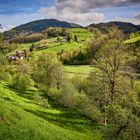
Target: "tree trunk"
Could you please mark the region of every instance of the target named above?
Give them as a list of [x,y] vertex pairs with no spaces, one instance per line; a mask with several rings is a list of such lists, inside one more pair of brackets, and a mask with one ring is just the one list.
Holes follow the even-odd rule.
[[111,99],[111,105],[114,101],[115,89],[115,81],[110,81],[110,87]]
[[104,120],[104,125],[107,126],[107,117],[105,115]]

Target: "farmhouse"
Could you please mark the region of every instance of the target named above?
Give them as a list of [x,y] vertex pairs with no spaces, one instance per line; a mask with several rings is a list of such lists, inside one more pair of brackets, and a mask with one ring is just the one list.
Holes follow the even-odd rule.
[[22,60],[27,58],[27,51],[25,50],[20,50],[22,51],[17,51],[16,54],[11,54],[5,57],[10,61],[10,62],[18,60]]

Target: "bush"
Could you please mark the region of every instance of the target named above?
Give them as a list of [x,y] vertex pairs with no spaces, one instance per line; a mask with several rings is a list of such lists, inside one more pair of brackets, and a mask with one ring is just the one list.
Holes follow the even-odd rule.
[[10,73],[8,72],[0,72],[0,81],[5,81],[11,83],[12,81],[12,77]]
[[58,27],[49,27],[49,28],[45,30],[41,33],[49,35],[47,36],[49,37],[53,37],[64,36],[68,36],[70,33],[67,29]]
[[55,100],[59,100],[60,98],[60,90],[59,90],[56,88],[50,88],[48,92],[48,94],[51,98]]
[[16,73],[18,74],[14,74],[12,78],[12,85],[15,89],[19,90],[24,91],[31,86],[33,86],[33,82],[29,75],[25,74],[24,75],[20,73]]
[[82,94],[84,93],[80,94],[79,94],[76,101],[76,107],[80,112],[84,110],[83,109],[88,103],[89,105],[89,100],[88,96],[85,95],[87,94]]
[[91,119],[97,122],[100,118],[101,114],[98,108],[92,104],[88,96],[84,94],[78,94],[76,104],[77,102],[76,107],[76,109],[80,111],[81,113],[82,114]]
[[43,107],[47,108],[51,107],[50,106],[48,102],[48,99],[44,98],[41,96],[40,96],[38,92],[35,92],[34,97],[34,101],[35,101],[40,105]]
[[5,80],[6,75],[5,71],[6,73],[6,69],[7,61],[5,57],[1,52],[0,54],[0,81]]
[[95,121],[98,121],[100,118],[101,113],[100,112],[98,108],[92,104],[92,103],[87,95],[83,93],[78,93],[78,92],[74,86],[73,84],[67,82],[66,84],[62,86],[60,90],[56,89],[50,89],[48,93],[50,97],[51,97],[55,100],[60,102],[62,104],[67,107],[76,109],[78,111],[85,116]]
[[43,39],[44,37],[44,35],[40,33],[33,33],[35,34],[27,35],[20,35],[16,37],[13,39],[11,39],[9,43],[30,43],[39,41]]
[[77,92],[73,85],[70,83],[65,83],[67,84],[63,85],[60,94],[61,92],[60,99],[60,103],[65,104],[63,105],[70,108],[74,108],[76,104],[76,100]]
[[83,109],[83,114],[89,118],[95,121],[96,122],[98,122],[101,116],[101,114],[98,108],[95,106],[91,104],[87,104]]
[[72,78],[71,80],[74,86],[78,92],[82,92],[84,87],[84,82],[86,79],[80,76],[75,74]]
[[95,121],[98,121],[100,118],[100,114],[101,116],[99,109],[95,106],[94,106],[87,95],[83,93],[79,93],[76,89],[72,83],[68,82],[66,82],[59,90],[56,88],[50,88],[48,94],[49,96],[60,103],[66,107],[72,108],[77,110],[78,111],[83,115]]

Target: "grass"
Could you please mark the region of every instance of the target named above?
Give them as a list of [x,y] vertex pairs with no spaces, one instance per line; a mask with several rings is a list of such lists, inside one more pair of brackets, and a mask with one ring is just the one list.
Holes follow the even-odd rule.
[[78,48],[80,47],[80,44],[78,43],[74,43],[76,42],[68,43],[66,42],[62,44],[58,43],[60,44],[54,44],[54,46],[52,45],[53,46],[47,49],[39,50],[37,51],[41,52],[45,52],[52,51],[57,53],[62,52],[62,50],[65,52],[71,49]]
[[89,65],[68,65],[63,67],[65,67],[66,74],[67,73],[68,73],[70,77],[74,75],[87,76],[89,75],[91,71],[95,69],[96,68],[94,68]]
[[83,28],[70,28],[69,30],[75,35],[78,37],[78,41],[86,40],[87,39],[93,36],[93,34],[85,29]]
[[10,54],[15,53],[16,53],[16,51],[22,50],[29,49],[32,43],[21,43],[16,45],[19,46],[16,48],[18,49],[16,49],[11,52],[10,53]]
[[[65,52],[71,49],[78,48],[80,47],[80,43],[73,42],[69,43],[65,42],[61,44],[62,43],[57,42],[53,42],[49,45],[51,46],[48,48],[37,50],[36,49],[35,53],[47,52],[52,51],[57,53],[62,52],[62,50]],[[20,46],[18,48],[11,52],[10,53],[10,54],[14,54],[15,52],[20,50],[29,49],[31,45],[31,43],[23,43],[21,44],[17,44]]]
[[134,43],[138,41],[140,41],[140,36],[130,39],[127,40],[123,42],[126,44],[129,44]]
[[92,69],[93,68],[89,65],[68,65],[66,66],[65,67],[66,71],[71,72],[78,73],[89,74]]
[[[33,88],[29,89],[24,93],[22,93],[8,86],[6,83],[2,82],[1,84],[0,82],[0,139],[3,140],[47,140],[101,140],[101,133],[100,135],[99,131],[101,128],[101,126],[95,124],[88,120],[84,117],[80,116],[79,113],[73,110],[64,107],[59,105],[55,102],[53,100],[49,99],[50,108],[46,108],[39,105],[37,101],[34,100],[34,93],[35,93],[37,89]],[[39,94],[46,98],[46,94],[42,93]]]
[[[43,52],[53,51],[57,53],[62,52],[62,50],[65,52],[71,50],[69,49],[79,48],[82,44],[82,42],[92,37],[94,35],[85,29],[83,28],[70,28],[67,30],[69,30],[74,34],[72,35],[76,35],[78,38],[78,43],[74,42],[69,43],[65,42],[61,43],[59,42],[55,42],[57,39],[57,37],[52,38],[48,38],[47,40],[49,43],[50,48],[49,46],[49,48],[47,48],[40,50],[35,51],[36,53]],[[11,52],[10,53],[10,54],[20,50],[29,49],[32,43],[20,43],[22,44],[18,44],[18,48]],[[38,42],[34,42],[35,44]]]

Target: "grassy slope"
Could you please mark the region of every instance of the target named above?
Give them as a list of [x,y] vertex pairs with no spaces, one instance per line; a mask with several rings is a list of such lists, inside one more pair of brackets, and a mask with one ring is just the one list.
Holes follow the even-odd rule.
[[79,76],[77,75],[84,77],[85,77],[89,76],[90,72],[97,70],[95,67],[91,67],[90,65],[68,65],[63,67],[65,67],[65,72],[69,75],[67,76],[72,77],[76,75]]
[[140,40],[140,36],[138,37],[134,37],[136,38],[129,39],[123,42],[126,44],[134,43]]
[[32,44],[33,43],[20,43],[22,44],[17,44],[18,48],[14,50],[11,52],[10,53],[10,54],[14,53],[13,54],[17,51],[22,50],[29,49]]
[[102,138],[99,138],[98,134],[98,130],[101,127],[94,124],[93,124],[88,120],[83,117],[82,117],[76,112],[72,110],[59,106],[54,102],[50,100],[49,101],[51,108],[45,108],[40,106],[37,102],[33,100],[34,94],[36,89],[31,89],[27,91],[25,92],[27,93],[21,93],[9,87],[4,83],[1,83],[0,86],[0,139],[3,140],[47,140],[97,140],[95,139],[99,140]]
[[65,67],[65,71],[70,73],[73,74],[71,73],[76,74],[80,74],[85,75],[83,74],[88,75],[92,69],[93,68],[89,66],[91,65],[68,65],[66,66]]
[[87,39],[93,36],[94,35],[85,29],[83,28],[70,28],[69,30],[75,35],[78,37],[78,41],[86,40]]
[[[72,35],[77,35],[79,43],[74,43],[76,42],[69,43],[65,42],[62,44],[56,42],[51,42],[53,41],[56,41],[57,39],[57,37],[47,39],[48,42],[50,42],[52,43],[49,43],[50,48],[36,51],[36,53],[41,52],[46,52],[48,51],[61,52],[63,48],[64,51],[67,51],[71,49],[80,47],[81,43],[82,45],[82,40],[84,40],[89,39],[92,35],[92,33],[91,33],[85,29],[83,28],[69,28],[71,29],[67,29],[69,30],[74,34]],[[29,49],[29,47],[30,47],[32,43],[22,43],[18,45],[19,47],[11,53],[15,53],[18,50]]]
[[45,52],[52,51],[57,53],[62,52],[62,50],[65,52],[71,49],[80,47],[80,44],[78,43],[73,42],[71,43],[57,44],[47,49],[39,50],[36,52],[40,51],[38,52]]

